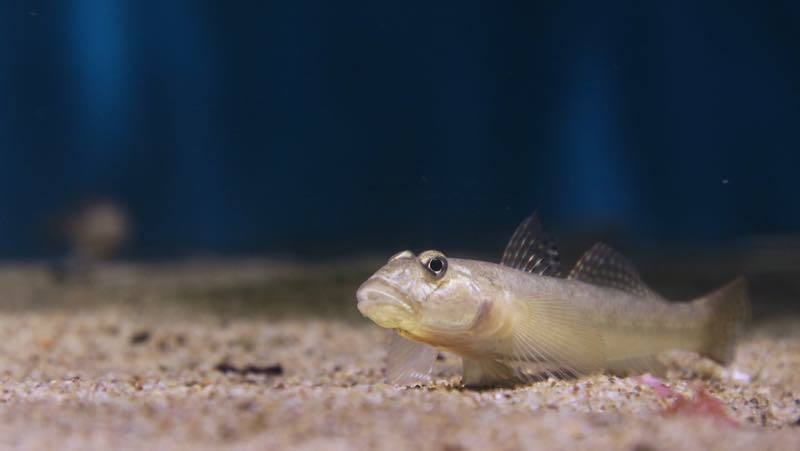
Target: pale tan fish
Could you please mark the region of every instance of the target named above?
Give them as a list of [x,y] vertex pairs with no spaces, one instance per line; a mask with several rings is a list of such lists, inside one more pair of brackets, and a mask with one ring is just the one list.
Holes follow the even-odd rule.
[[440,348],[463,358],[463,383],[468,386],[498,386],[530,381],[542,376],[576,376],[605,370],[617,373],[641,372],[658,368],[657,354],[670,350],[694,351],[724,365],[732,359],[734,342],[750,316],[745,279],[739,278],[714,292],[691,302],[673,303],[666,301],[646,286],[626,259],[605,244],[598,243],[585,253],[567,276],[561,277],[557,250],[534,214],[518,227],[505,250],[500,264],[447,257],[439,251],[429,250],[415,256],[410,250],[396,254],[357,290],[359,311],[378,325],[395,331],[389,350],[387,372],[388,381],[399,384],[409,384],[427,380]]

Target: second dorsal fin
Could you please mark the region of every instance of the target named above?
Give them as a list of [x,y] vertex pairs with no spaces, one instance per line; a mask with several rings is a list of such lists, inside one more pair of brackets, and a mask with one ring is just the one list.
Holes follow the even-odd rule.
[[535,212],[518,226],[508,243],[503,253],[501,264],[509,267],[536,274],[557,277],[561,275],[561,268],[558,250],[554,241],[544,230],[536,212]]
[[570,273],[568,278],[600,286],[613,288],[633,294],[643,299],[652,300],[664,300],[660,296],[651,290],[642,280],[640,276],[631,263],[623,256],[605,243],[597,243],[584,253]]

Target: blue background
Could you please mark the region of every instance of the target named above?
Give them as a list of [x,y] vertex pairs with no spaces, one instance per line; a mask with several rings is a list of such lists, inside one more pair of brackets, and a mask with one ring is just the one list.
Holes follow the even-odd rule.
[[199,1],[79,0],[47,1],[2,0],[0,14],[0,257],[40,257],[56,252],[41,231],[54,215],[75,203],[96,196],[113,197],[130,210],[138,231],[129,255],[166,256],[195,252],[317,255],[427,246],[496,246],[535,207],[553,228],[576,231],[608,226],[644,243],[723,244],[755,234],[788,234],[800,229],[798,174],[800,158],[800,2],[748,2],[449,2]]

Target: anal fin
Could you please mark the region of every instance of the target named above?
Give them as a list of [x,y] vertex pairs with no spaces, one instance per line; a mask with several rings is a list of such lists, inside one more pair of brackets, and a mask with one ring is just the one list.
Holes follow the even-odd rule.
[[667,370],[667,365],[655,356],[651,356],[633,357],[613,360],[607,363],[607,370],[612,374],[619,376],[628,376],[649,373],[661,376],[666,376]]
[[486,387],[509,386],[515,384],[517,381],[516,373],[514,369],[504,363],[493,360],[478,360],[463,358],[463,368],[462,383],[468,387]]

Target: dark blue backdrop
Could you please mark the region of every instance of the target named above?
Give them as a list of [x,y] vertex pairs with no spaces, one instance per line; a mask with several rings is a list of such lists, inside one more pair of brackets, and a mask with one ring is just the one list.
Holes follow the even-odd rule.
[[645,241],[724,242],[752,233],[791,233],[800,227],[797,180],[800,157],[800,3],[793,1],[749,2],[522,2],[363,2],[285,1],[1,0],[0,21],[0,255],[14,258],[50,253],[41,225],[64,206],[91,196],[113,196],[128,206],[137,222],[136,254],[166,255],[195,250],[226,252],[351,252],[434,243],[467,245],[506,233],[535,206],[556,226],[584,227],[599,223],[617,225]]

